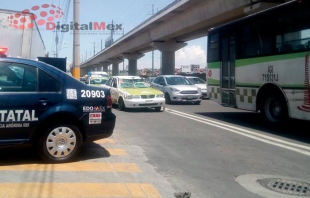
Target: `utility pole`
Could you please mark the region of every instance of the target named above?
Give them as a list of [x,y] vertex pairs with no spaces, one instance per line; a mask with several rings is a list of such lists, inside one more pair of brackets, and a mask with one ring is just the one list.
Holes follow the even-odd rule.
[[93,45],[94,43],[94,56],[95,54],[95,48],[96,42],[94,40]]
[[58,58],[58,44],[59,40],[58,33],[56,30],[56,36],[55,40],[56,44],[56,58]]
[[[80,39],[79,30],[76,30],[76,28],[73,28],[73,76],[77,79],[79,80],[80,78],[80,63],[79,59],[80,55]],[[73,3],[73,20],[74,24],[80,24],[80,0],[74,0]]]
[[[154,76],[154,48],[152,51],[152,76]],[[152,17],[154,14],[154,4],[152,4]]]

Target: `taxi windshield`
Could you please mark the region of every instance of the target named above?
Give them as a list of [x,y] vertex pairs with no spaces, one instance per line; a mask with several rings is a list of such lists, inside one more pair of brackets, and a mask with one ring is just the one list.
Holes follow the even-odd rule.
[[146,88],[150,87],[149,84],[148,84],[142,79],[121,79],[119,80],[120,84],[120,88]]
[[90,82],[90,84],[105,84],[108,80],[108,78],[96,77],[91,77]]

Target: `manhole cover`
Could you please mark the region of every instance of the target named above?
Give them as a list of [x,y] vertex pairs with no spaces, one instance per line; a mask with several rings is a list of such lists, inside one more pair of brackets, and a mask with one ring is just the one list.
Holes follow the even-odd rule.
[[257,180],[262,186],[270,190],[281,193],[289,195],[302,196],[309,196],[310,194],[310,184],[308,183],[292,180],[281,179],[273,178],[269,178],[267,179],[261,179]]

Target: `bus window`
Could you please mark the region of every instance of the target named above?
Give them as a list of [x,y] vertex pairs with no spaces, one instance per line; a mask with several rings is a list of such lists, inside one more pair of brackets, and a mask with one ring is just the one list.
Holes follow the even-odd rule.
[[219,34],[215,34],[210,37],[210,44],[209,42],[210,47],[208,53],[209,51],[209,55],[208,58],[209,62],[212,62],[219,61],[219,49],[220,51],[219,44]]
[[306,8],[308,9],[304,8],[299,10],[298,12],[294,11],[290,13],[286,13],[278,17],[278,30],[276,38],[276,48],[278,49],[278,53],[285,53],[297,51],[302,50],[309,49],[308,42],[309,44],[310,38],[310,26],[308,20],[310,16],[309,7]]

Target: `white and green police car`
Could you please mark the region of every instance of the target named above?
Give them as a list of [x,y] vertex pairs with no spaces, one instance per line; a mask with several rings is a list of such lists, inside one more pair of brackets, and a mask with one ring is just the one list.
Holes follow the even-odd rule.
[[105,85],[111,88],[110,89],[112,100],[114,104],[118,104],[120,110],[124,110],[127,108],[153,108],[157,111],[164,110],[165,106],[165,100],[163,92],[150,87],[148,83],[146,83],[144,79],[138,76],[112,76]]

